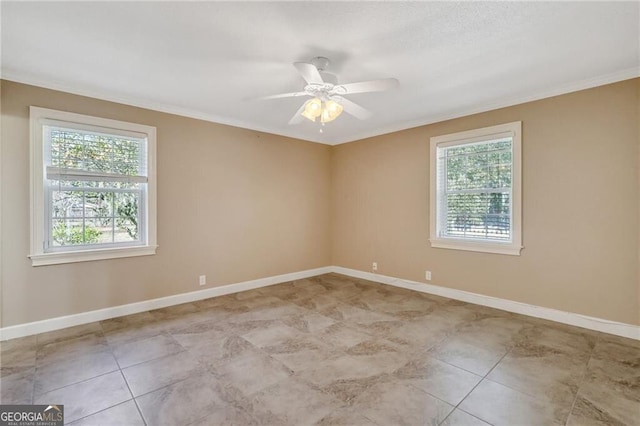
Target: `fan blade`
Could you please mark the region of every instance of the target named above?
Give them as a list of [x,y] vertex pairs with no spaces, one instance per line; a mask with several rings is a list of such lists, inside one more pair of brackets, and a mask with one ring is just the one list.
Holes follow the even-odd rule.
[[338,96],[334,96],[331,98],[343,106],[344,111],[352,115],[361,120],[365,120],[371,117],[372,113],[359,105],[345,98]]
[[258,100],[265,100],[283,98],[292,97],[296,97],[308,95],[306,92],[293,92],[289,93],[286,93],[280,94],[261,97],[255,98]]
[[395,88],[399,85],[399,81],[394,78],[383,79],[375,80],[339,85],[334,88],[334,92],[337,94],[350,94],[368,92],[373,92],[390,90]]
[[304,79],[308,84],[325,84],[317,68],[313,65],[308,63],[301,62],[297,62],[293,64],[298,71]]
[[293,116],[288,123],[290,125],[297,124],[303,121],[304,117],[301,115],[304,110],[306,105],[308,101],[302,104],[302,105]]

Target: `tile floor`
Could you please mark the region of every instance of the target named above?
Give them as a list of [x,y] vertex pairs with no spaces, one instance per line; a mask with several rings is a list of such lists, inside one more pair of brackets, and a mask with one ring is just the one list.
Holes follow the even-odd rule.
[[333,274],[312,278],[61,330],[1,343],[1,403],[65,404],[66,421],[74,425],[361,425],[640,425],[640,342]]

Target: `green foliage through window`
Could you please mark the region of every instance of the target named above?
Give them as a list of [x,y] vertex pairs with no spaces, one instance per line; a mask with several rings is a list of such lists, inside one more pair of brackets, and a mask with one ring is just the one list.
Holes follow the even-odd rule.
[[135,176],[140,172],[141,164],[141,145],[138,140],[134,139],[68,129],[50,128],[51,144],[51,166],[56,167]]
[[90,225],[68,225],[64,222],[58,222],[53,228],[53,238],[56,244],[63,246],[66,245],[93,244],[98,242],[101,235],[101,231],[95,227]]

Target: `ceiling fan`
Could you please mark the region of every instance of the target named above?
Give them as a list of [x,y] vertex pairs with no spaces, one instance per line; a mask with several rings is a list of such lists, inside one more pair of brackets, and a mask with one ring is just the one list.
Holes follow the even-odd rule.
[[345,98],[344,95],[369,92],[386,91],[397,87],[399,83],[396,78],[389,78],[345,84],[338,84],[337,77],[333,74],[325,71],[329,63],[329,59],[322,57],[315,57],[309,63],[297,62],[293,64],[307,84],[304,87],[302,91],[267,96],[259,98],[263,100],[303,96],[309,96],[313,98],[305,101],[288,123],[295,124],[302,122],[304,117],[314,122],[319,118],[322,124],[335,120],[343,111],[363,121],[371,116],[371,112],[350,100]]

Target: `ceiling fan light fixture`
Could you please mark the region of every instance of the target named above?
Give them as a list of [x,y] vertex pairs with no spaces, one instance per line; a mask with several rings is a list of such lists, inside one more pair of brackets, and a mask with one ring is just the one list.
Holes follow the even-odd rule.
[[343,106],[339,103],[332,100],[324,101],[317,97],[310,100],[306,103],[301,115],[314,123],[319,116],[322,123],[327,123],[336,119],[343,111]]
[[336,119],[343,111],[343,106],[337,102],[332,100],[328,100],[330,101],[325,102],[322,109],[321,122],[324,123],[330,122]]
[[313,98],[306,103],[304,110],[301,114],[304,117],[314,122],[317,117],[321,116],[323,109],[322,101],[318,98]]

